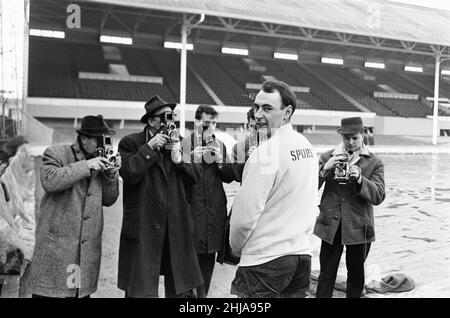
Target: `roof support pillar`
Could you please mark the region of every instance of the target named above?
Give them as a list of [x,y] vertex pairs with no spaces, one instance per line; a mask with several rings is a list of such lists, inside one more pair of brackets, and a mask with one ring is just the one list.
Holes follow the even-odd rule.
[[186,91],[187,57],[187,48],[186,50],[187,42],[187,38],[190,33],[191,29],[204,21],[205,15],[201,14],[200,20],[194,24],[191,24],[193,17],[187,18],[186,14],[183,14],[183,23],[181,29],[181,37],[182,47],[181,51],[180,72],[180,135],[185,136],[186,109]]
[[441,56],[440,52],[436,51],[435,64],[435,72],[434,91],[434,95],[433,116],[433,126],[432,143],[433,145],[437,145],[437,138],[439,133],[438,112],[439,87],[440,58]]

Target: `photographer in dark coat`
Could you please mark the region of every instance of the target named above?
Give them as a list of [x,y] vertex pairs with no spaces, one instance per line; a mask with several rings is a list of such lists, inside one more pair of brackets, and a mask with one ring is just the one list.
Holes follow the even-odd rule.
[[146,125],[143,132],[125,136],[118,145],[123,163],[119,173],[123,179],[123,219],[119,252],[118,287],[126,292],[126,297],[158,297],[159,275],[164,275],[165,297],[193,297],[195,288],[201,285],[203,281],[196,254],[193,238],[193,221],[191,211],[191,187],[196,182],[199,171],[182,156],[180,140],[171,140],[166,131],[161,131],[165,120],[167,125],[168,118],[173,118],[173,110],[176,104],[166,102],[158,96],[154,96],[145,105],[146,114],[140,120]]
[[371,242],[375,241],[373,206],[381,204],[385,197],[384,166],[381,160],[369,151],[363,142],[364,129],[361,117],[341,119],[341,128],[337,131],[342,137],[343,143],[321,155],[319,162],[319,189],[325,182],[325,187],[321,199],[320,212],[315,225],[314,232],[322,241],[320,253],[320,274],[317,287],[316,298],[332,297],[338,268],[344,245],[346,249],[347,283],[346,297],[351,298],[357,298],[361,297],[365,282],[364,265],[370,249]]
[[[195,126],[193,134],[191,136],[191,146],[194,162],[202,166],[201,175],[197,183],[193,186],[192,193],[192,203],[191,207],[194,220],[194,240],[200,267],[203,275],[204,284],[197,289],[197,294],[199,298],[203,298],[207,297],[214,268],[216,257],[216,253],[222,248],[226,217],[227,215],[227,200],[222,182],[229,183],[233,181],[233,170],[228,158],[225,145],[213,136],[217,125],[218,113],[212,106],[206,105],[200,105],[197,109],[195,115]],[[212,136],[210,140],[206,137]],[[210,151],[213,150],[214,154]]]

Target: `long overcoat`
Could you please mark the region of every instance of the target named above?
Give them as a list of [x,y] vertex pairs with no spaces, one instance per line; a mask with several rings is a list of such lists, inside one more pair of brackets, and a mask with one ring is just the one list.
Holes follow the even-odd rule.
[[[322,196],[320,206],[320,213],[316,221],[314,230],[314,234],[326,242],[332,244],[340,222],[342,222],[341,228],[342,234],[342,245],[349,245],[367,243],[375,241],[375,229],[373,211],[373,206],[381,204],[385,197],[384,166],[380,158],[369,152],[366,147],[360,154],[361,159],[355,164],[361,168],[362,178],[361,186],[354,183],[342,185],[333,180],[333,172],[331,171],[324,177],[319,176],[319,189],[325,182],[325,186]],[[334,150],[330,150],[322,154],[319,161],[319,171],[321,171],[326,162],[334,155],[338,154],[339,147]]]
[[156,150],[152,150],[148,145],[148,132],[145,128],[143,132],[126,136],[119,142],[119,152],[122,157],[122,166],[119,172],[123,179],[123,220],[120,240],[118,278],[118,287],[126,292],[131,297],[158,297],[159,274],[167,269],[161,267],[164,242],[167,231],[169,239],[171,266],[174,279],[175,290],[177,294],[190,290],[199,286],[203,283],[201,272],[198,263],[193,238],[193,220],[191,212],[191,197],[192,185],[196,182],[199,172],[193,164],[188,163],[174,164],[168,155]]
[[118,184],[118,174],[111,178],[107,178],[103,173],[91,172],[77,142],[72,145],[64,145],[47,148],[44,153],[40,173],[41,183],[45,192],[40,205],[40,216],[37,221],[36,234],[36,243],[31,265],[30,287],[32,293],[50,297],[75,297],[79,288],[78,297],[83,297],[94,293],[97,288],[102,250],[103,211],[101,206],[110,206],[116,201],[119,193]]
[[[197,164],[201,166],[198,182],[192,187],[192,211],[194,223],[194,240],[197,253],[201,254],[214,253],[222,249],[226,218],[227,216],[227,199],[222,182],[231,183],[234,179],[233,167],[227,155],[226,146],[219,140],[217,140],[218,144],[221,149],[224,161],[220,167],[214,160],[202,160],[202,162]],[[191,150],[195,149],[196,143],[192,133],[190,142]],[[187,144],[188,140],[184,142]]]

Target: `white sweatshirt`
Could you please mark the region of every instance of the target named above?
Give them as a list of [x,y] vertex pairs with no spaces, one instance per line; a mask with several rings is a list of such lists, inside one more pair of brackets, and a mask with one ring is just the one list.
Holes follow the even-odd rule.
[[287,255],[311,255],[310,239],[318,211],[318,161],[317,156],[310,143],[304,136],[293,130],[292,125],[286,124],[278,129],[274,135],[252,152],[244,168],[242,185],[234,200],[230,225],[230,243],[233,253],[241,257],[239,266],[249,266],[262,264],[279,257]]

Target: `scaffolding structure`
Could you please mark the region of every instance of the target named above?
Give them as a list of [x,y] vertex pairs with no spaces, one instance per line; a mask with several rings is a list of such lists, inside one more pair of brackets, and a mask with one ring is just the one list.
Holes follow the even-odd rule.
[[[26,16],[28,9],[28,0],[18,1],[10,1],[0,0],[0,69],[1,77],[0,82],[0,101],[1,105],[0,124],[0,141],[4,142],[10,137],[18,135],[24,135],[26,132],[22,114],[26,99],[26,87],[27,49],[28,18]],[[23,13],[25,23],[21,23],[22,20],[17,18],[17,15],[22,16]]]

